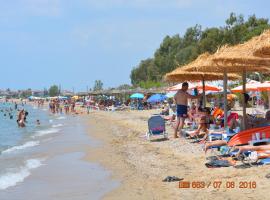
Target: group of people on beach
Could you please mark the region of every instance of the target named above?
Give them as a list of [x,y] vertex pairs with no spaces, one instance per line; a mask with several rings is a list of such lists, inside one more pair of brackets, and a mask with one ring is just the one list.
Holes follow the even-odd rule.
[[64,100],[54,99],[49,102],[49,108],[51,112],[51,113],[55,114],[56,113],[62,114],[64,110],[65,114],[69,114],[70,112],[73,113],[75,112],[75,103],[77,103],[73,100]]
[[[223,120],[224,116],[224,112],[221,106],[218,106],[214,108],[197,108],[193,103],[189,108],[188,103],[188,99],[198,99],[202,96],[201,94],[195,95],[191,95],[187,93],[188,87],[188,83],[184,82],[181,89],[175,94],[174,99],[176,106],[176,115],[177,119],[174,128],[174,138],[177,138],[183,134],[182,131],[184,128],[186,118],[189,122],[198,124],[197,129],[193,129],[193,132],[189,132],[187,138],[200,138],[198,141],[199,143],[204,144],[204,149],[206,153],[210,148],[215,147],[224,147],[224,149],[229,149],[228,145],[232,136],[236,135],[242,131],[243,117],[232,111],[230,107],[228,113],[227,124],[225,125]],[[246,121],[248,126],[244,130],[250,131],[250,135],[261,134],[261,138],[265,138],[267,134],[263,133],[257,133],[252,130],[255,128],[263,128],[266,132],[265,128],[270,127],[270,109],[266,113],[264,118],[262,117],[257,118],[251,115],[247,115]],[[237,156],[246,151],[259,151],[270,152],[270,145],[268,141],[263,141],[257,146],[250,145],[246,142],[239,146],[234,146],[233,149],[238,151]],[[225,136],[220,139],[214,140],[215,141],[208,140],[209,134],[210,125],[217,127],[227,127]],[[199,114],[200,119],[196,121],[196,114]],[[249,97],[245,97],[246,104]],[[231,135],[229,138],[227,134]]]

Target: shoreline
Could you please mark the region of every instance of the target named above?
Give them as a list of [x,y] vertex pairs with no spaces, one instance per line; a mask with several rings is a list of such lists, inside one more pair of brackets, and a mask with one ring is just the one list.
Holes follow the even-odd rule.
[[[86,124],[83,116],[56,116],[48,114],[50,122],[40,129],[35,131],[32,136],[35,137],[34,141],[38,141],[38,144],[27,148],[19,148],[6,153],[0,158],[4,161],[13,159],[13,156],[22,158],[24,162],[27,162],[27,168],[20,166],[12,165],[13,168],[18,167],[19,172],[15,169],[14,174],[6,173],[6,178],[0,183],[9,182],[22,174],[22,179],[18,180],[4,189],[0,191],[0,199],[12,199],[17,200],[33,198],[36,199],[77,199],[101,199],[105,194],[118,186],[118,181],[110,181],[111,172],[107,170],[97,162],[88,162],[83,158],[86,154],[86,149],[100,145],[99,141],[89,138],[86,132]],[[50,131],[54,125],[62,123],[60,127],[56,128],[54,132]],[[102,183],[107,182],[107,187]],[[36,112],[43,112],[41,109]],[[38,131],[43,134],[38,135]]]
[[[237,198],[262,199],[267,199],[267,193],[270,186],[270,181],[264,177],[270,171],[268,166],[263,166],[244,169],[237,169],[232,167],[216,169],[209,169],[204,166],[206,159],[200,145],[190,143],[183,139],[172,139],[172,129],[168,126],[169,140],[157,142],[149,142],[142,137],[147,132],[147,120],[150,115],[158,111],[153,110],[151,111],[132,111],[112,112],[92,111],[86,118],[88,122],[88,134],[93,138],[100,140],[103,144],[99,147],[87,150],[86,160],[98,162],[107,169],[112,171],[112,179],[116,179],[121,181],[121,185],[116,189],[104,196],[104,199],[206,199],[212,198],[219,199]],[[175,176],[182,178],[186,181],[202,181],[209,182],[220,181],[224,184],[227,182],[233,182],[238,185],[241,182],[255,181],[257,185],[256,189],[227,188],[223,187],[219,189],[212,188],[198,189],[179,189],[179,182],[165,183],[161,181],[168,176]]]

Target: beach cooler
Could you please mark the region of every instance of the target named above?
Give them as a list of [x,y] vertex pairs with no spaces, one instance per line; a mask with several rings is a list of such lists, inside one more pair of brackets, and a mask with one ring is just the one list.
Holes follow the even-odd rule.
[[155,115],[151,117],[150,117],[148,121],[148,131],[146,135],[147,139],[150,140],[151,140],[151,137],[154,136],[162,135],[164,138],[168,138],[168,133],[167,135],[165,124],[165,120],[159,115]]

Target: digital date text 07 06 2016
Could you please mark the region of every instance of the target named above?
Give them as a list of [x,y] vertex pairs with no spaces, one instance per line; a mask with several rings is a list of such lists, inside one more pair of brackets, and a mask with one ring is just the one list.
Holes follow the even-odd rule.
[[221,188],[234,189],[238,188],[241,189],[256,189],[257,187],[257,183],[254,181],[238,181],[240,182],[232,181],[214,181],[210,182],[200,181],[180,181],[179,184],[179,188],[186,189],[192,188],[193,189],[199,189],[212,188],[217,189]]

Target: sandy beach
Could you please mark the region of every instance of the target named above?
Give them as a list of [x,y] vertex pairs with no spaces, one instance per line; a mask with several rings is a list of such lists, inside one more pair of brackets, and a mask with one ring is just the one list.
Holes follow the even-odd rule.
[[[208,199],[212,198],[219,199],[267,199],[270,185],[270,180],[264,177],[269,171],[269,166],[264,166],[248,168],[237,168],[233,167],[216,169],[209,169],[205,167],[206,157],[200,145],[196,144],[192,144],[188,141],[183,139],[172,139],[173,129],[168,125],[169,140],[152,142],[147,141],[144,136],[147,131],[147,120],[151,114],[159,112],[156,109],[149,111],[134,111],[112,112],[103,112],[93,111],[86,117],[89,128],[88,129],[90,136],[102,141],[102,145],[95,148],[88,148],[87,153],[86,160],[100,163],[107,169],[113,172],[112,179],[116,179],[121,181],[121,186],[106,195],[103,199]],[[201,181],[212,184],[207,188],[200,189],[194,188],[184,189],[179,187],[179,182],[165,183],[161,181],[168,176],[176,176],[190,182]],[[256,189],[244,188],[240,188],[241,182],[256,182]],[[214,188],[213,182],[221,182],[220,188]],[[235,188],[227,188],[231,184],[227,182],[233,182]],[[209,152],[206,156],[212,156]]]

